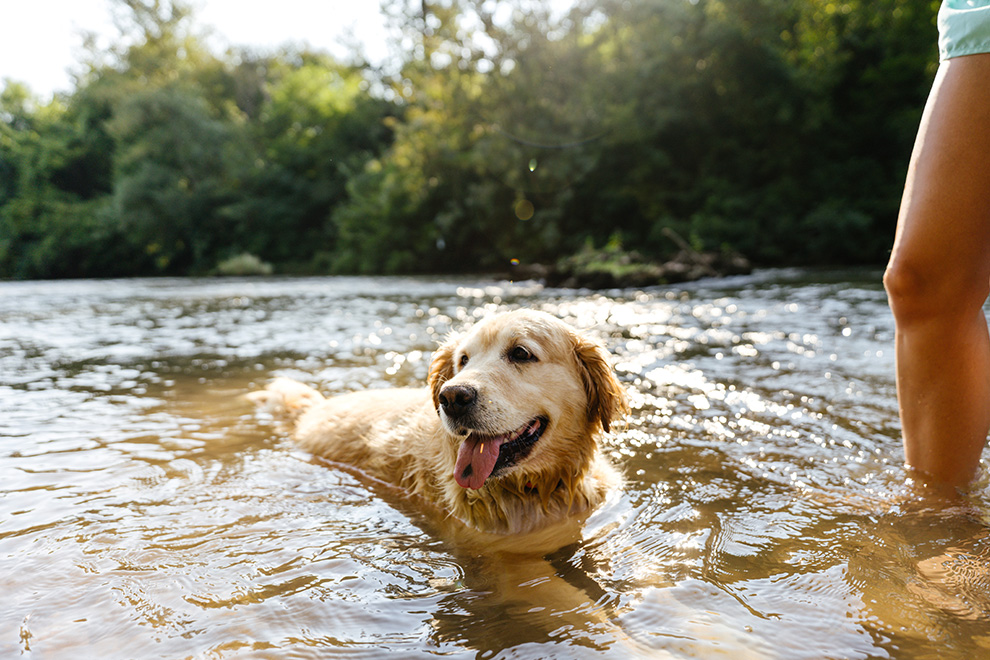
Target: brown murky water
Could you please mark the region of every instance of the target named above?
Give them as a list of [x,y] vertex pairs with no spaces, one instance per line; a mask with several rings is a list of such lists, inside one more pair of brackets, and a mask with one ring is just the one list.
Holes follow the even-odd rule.
[[[780,271],[686,287],[594,294],[491,281],[384,278],[96,281],[0,283],[0,658],[288,658],[383,657],[530,658],[972,658],[990,655],[990,489],[983,479],[968,497],[947,503],[904,488],[892,373],[892,323],[877,273],[807,273]],[[311,462],[239,397],[279,374],[316,384],[326,393],[418,383],[425,378],[430,352],[446,332],[496,309],[533,306],[557,314],[607,342],[636,407],[625,426],[608,443],[629,479],[625,489],[589,519],[582,541],[548,557],[554,573],[587,598],[588,606],[563,610],[525,579],[508,592],[491,589],[490,564],[438,536],[405,500],[343,470]]]

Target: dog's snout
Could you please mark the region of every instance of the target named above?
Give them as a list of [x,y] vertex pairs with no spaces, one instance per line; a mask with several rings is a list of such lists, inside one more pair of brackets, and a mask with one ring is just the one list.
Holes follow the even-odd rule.
[[470,411],[474,405],[477,399],[477,391],[474,387],[463,385],[452,385],[444,388],[440,393],[439,398],[440,404],[446,414],[452,418],[458,418],[464,415]]

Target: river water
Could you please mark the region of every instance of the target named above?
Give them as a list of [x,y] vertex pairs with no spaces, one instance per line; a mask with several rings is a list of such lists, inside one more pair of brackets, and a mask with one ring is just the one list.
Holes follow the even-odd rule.
[[[537,284],[443,278],[185,279],[0,283],[0,658],[286,658],[387,657],[520,658],[970,658],[990,655],[990,489],[984,477],[966,497],[943,501],[904,484],[893,378],[893,324],[877,272],[770,272],[675,287],[600,293],[545,289]],[[566,611],[540,600],[537,588],[496,594],[478,569],[480,559],[438,535],[406,499],[339,467],[317,464],[295,450],[279,426],[254,410],[241,396],[280,374],[310,382],[327,394],[424,382],[431,352],[446,334],[496,310],[530,306],[556,314],[607,343],[634,409],[605,444],[628,479],[623,489],[586,522],[582,541],[547,558],[557,576],[586,593],[589,606]]]

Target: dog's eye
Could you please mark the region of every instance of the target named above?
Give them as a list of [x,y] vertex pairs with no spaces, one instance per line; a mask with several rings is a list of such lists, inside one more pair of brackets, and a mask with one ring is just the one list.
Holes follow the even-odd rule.
[[465,366],[468,364],[469,359],[468,355],[464,354],[466,355],[462,355],[459,361],[459,367],[463,368]]
[[522,346],[516,346],[510,351],[508,356],[511,361],[519,363],[530,362],[535,362],[537,359],[528,349]]

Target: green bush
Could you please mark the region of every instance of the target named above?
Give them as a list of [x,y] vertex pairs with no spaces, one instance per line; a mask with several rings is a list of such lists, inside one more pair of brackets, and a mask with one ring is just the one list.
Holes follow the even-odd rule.
[[266,276],[273,274],[273,266],[263,261],[255,255],[247,253],[242,253],[226,259],[218,263],[215,270],[215,274],[222,276]]

